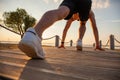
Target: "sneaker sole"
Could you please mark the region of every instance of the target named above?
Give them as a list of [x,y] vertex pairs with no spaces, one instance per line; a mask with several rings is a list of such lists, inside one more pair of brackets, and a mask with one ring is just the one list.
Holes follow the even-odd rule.
[[82,47],[80,46],[76,46],[77,50],[82,51]]
[[36,52],[34,48],[34,47],[28,45],[24,43],[20,42],[18,46],[18,48],[22,51],[28,56],[32,58],[39,58],[36,54]]

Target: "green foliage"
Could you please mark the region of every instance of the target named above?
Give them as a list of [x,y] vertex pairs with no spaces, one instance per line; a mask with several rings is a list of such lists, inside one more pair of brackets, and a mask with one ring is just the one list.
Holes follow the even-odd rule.
[[2,21],[2,19],[0,19],[0,24]]
[[30,27],[34,26],[36,21],[36,19],[31,16],[27,15],[23,21],[24,23],[24,29],[25,31]]
[[36,21],[36,19],[29,15],[28,14],[25,10],[26,9],[21,9],[17,8],[16,11],[8,12],[4,12],[3,16],[4,20],[4,24],[9,28],[10,28],[15,31],[20,33],[21,35],[25,32],[23,31],[26,31],[27,28],[34,26],[34,25]]

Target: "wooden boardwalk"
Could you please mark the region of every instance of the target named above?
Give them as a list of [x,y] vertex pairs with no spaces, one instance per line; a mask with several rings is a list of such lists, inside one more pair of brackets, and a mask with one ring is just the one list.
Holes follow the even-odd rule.
[[95,51],[92,49],[88,48],[84,48],[84,51],[76,51],[75,48],[69,48],[71,47],[64,49],[60,49],[53,47],[44,47],[44,49],[46,53],[46,58],[45,60],[41,60],[37,59],[35,60],[31,59],[18,49],[12,50],[0,50],[0,80],[3,80],[2,76],[6,77],[10,79],[21,80],[120,80],[120,51],[113,51],[109,50],[103,51]]

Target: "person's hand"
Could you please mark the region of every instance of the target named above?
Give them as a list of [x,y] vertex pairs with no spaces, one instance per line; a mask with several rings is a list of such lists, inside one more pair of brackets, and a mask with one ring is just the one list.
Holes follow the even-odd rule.
[[64,48],[65,49],[64,45],[62,45],[57,48]]
[[97,47],[96,46],[95,50],[105,51],[103,48]]

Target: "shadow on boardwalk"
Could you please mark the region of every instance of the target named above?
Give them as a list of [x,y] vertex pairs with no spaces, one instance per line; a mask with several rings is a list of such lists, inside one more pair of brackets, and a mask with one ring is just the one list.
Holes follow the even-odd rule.
[[24,53],[17,49],[18,50],[0,50],[0,75],[14,79],[33,80],[33,79],[38,80],[120,80],[120,52],[118,51],[113,51],[109,50],[103,51],[94,51],[93,49],[89,48],[84,48],[84,51],[76,51],[75,48],[71,47],[73,48],[60,49],[53,47],[44,47],[46,54],[46,59],[44,60],[40,60],[36,59],[36,60],[31,59],[25,55],[24,54]]

